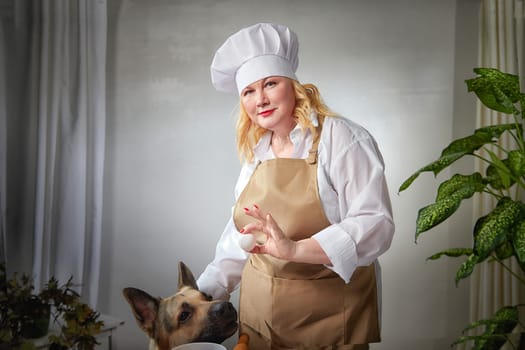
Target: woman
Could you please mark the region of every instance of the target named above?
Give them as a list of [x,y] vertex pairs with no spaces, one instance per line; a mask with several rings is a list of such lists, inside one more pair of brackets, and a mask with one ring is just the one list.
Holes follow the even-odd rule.
[[[243,165],[235,190],[236,203],[229,221],[217,245],[216,256],[198,279],[199,288],[217,298],[226,298],[240,285],[240,332],[250,335],[250,349],[368,349],[368,343],[380,341],[379,318],[379,267],[377,258],[389,248],[394,230],[390,200],[384,174],[384,164],[374,139],[364,128],[349,120],[334,115],[323,103],[316,87],[311,84],[300,85],[295,74],[298,64],[298,44],[296,35],[286,26],[268,23],[260,23],[243,29],[229,37],[216,53],[211,66],[212,81],[217,90],[238,93],[240,97],[240,113],[237,125],[237,146]],[[256,233],[259,242],[247,253],[238,244],[241,235]]]

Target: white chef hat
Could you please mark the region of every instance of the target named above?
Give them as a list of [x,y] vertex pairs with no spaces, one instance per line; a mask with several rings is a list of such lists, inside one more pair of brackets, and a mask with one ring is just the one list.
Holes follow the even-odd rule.
[[241,92],[243,88],[256,81],[269,76],[284,76],[297,80],[295,73],[298,66],[298,42],[296,34],[287,27],[282,25],[271,23],[259,23],[240,30],[229,37],[216,52],[211,65],[211,77],[212,83],[217,90],[225,92]]

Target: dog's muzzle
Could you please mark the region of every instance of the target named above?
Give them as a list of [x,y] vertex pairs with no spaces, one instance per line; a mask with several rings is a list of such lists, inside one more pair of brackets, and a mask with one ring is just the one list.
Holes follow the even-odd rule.
[[237,311],[230,302],[217,302],[210,306],[208,313],[208,324],[198,338],[198,341],[203,341],[221,343],[226,339],[233,335],[237,330],[238,326],[237,319]]

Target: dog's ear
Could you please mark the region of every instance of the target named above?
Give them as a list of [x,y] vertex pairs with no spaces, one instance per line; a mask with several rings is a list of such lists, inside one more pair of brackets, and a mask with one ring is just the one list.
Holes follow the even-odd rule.
[[123,294],[127,301],[131,306],[133,313],[138,324],[145,332],[151,335],[153,334],[155,320],[157,316],[160,302],[158,298],[153,297],[147,293],[139,289],[133,288],[123,288]]
[[184,286],[188,286],[195,289],[198,289],[198,287],[195,279],[193,274],[189,268],[181,261],[180,263],[179,261],[179,273],[178,288],[180,289]]

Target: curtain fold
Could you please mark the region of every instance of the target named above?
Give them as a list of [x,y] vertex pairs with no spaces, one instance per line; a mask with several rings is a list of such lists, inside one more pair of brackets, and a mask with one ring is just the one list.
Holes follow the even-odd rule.
[[33,274],[35,285],[41,287],[52,275],[64,282],[72,276],[74,281],[80,284],[80,293],[91,306],[97,305],[100,265],[103,179],[105,135],[106,12],[107,5],[105,0],[35,0],[30,2],[32,14],[30,85],[29,98],[31,119],[36,120],[36,154],[31,155],[35,163],[34,181],[35,185],[33,221]]
[[6,57],[5,53],[7,50],[6,38],[4,32],[4,27],[8,24],[4,22],[12,22],[10,9],[2,8],[0,11],[0,263],[5,262],[7,257],[6,250],[6,216],[7,182],[6,178],[7,174],[7,136],[6,132],[7,128],[7,103],[6,99],[7,91],[6,87],[7,81],[6,66]]
[[[508,73],[523,75],[524,64],[523,57],[523,28],[523,4],[521,0],[483,0],[481,6],[479,27],[480,31],[479,40],[478,66],[496,68]],[[470,278],[470,317],[471,321],[483,319],[492,316],[501,306],[517,304],[525,300],[525,289],[514,277],[499,264],[486,262],[477,266]],[[477,111],[477,127],[508,122],[508,117],[484,107],[479,101]],[[474,219],[486,214],[496,205],[494,198],[487,196],[475,196]],[[482,162],[476,161],[476,171],[484,173],[486,168]],[[521,269],[515,261],[508,265],[514,271],[520,273]],[[504,146],[512,146],[512,139],[508,137],[502,139]],[[503,156],[500,149],[492,149],[497,155]],[[510,349],[507,344],[505,349]]]

